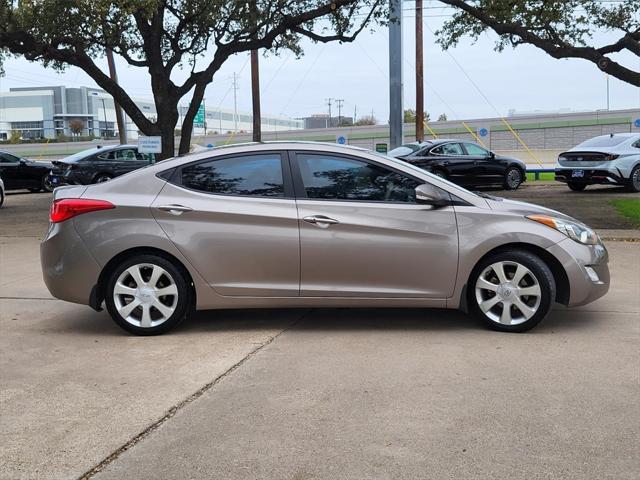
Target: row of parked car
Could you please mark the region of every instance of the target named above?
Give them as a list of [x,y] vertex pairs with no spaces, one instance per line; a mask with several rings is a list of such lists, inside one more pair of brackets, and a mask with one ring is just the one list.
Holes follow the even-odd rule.
[[146,153],[139,153],[137,145],[119,145],[117,146],[98,146],[77,153],[60,160],[50,162],[46,161],[36,161],[20,157],[8,152],[0,151],[0,207],[4,199],[4,190],[27,189],[32,192],[51,191],[56,187],[62,185],[84,185],[103,182],[155,162],[155,155]]
[[[410,143],[392,150],[389,155],[406,161],[439,176],[464,186],[501,185],[506,189],[517,189],[525,179],[526,166],[523,162],[515,158],[497,155],[475,143],[449,139]],[[592,138],[559,155],[558,162],[555,168],[555,180],[566,183],[572,191],[582,191],[589,185],[597,184],[620,185],[626,187],[629,192],[640,192],[640,133],[613,133]]]
[[[58,161],[48,162],[28,160],[0,150],[0,207],[4,199],[4,189],[27,189],[31,191],[52,191],[57,185],[84,185],[103,182],[156,162],[153,154],[139,153],[136,144],[90,148]],[[526,164],[517,158],[499,155],[473,142],[453,139],[438,139],[429,141],[408,143],[390,151],[390,155],[460,185],[468,187],[485,186],[498,186],[508,190],[516,190],[526,179]],[[597,184],[623,185],[631,192],[640,192],[640,133],[622,133],[599,136],[586,141],[560,155],[555,170],[555,180],[566,183],[572,191],[583,191],[588,185]]]

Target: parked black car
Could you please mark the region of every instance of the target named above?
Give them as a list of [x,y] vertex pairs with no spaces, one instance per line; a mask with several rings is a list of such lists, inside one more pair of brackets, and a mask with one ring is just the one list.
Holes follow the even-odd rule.
[[114,146],[97,147],[82,151],[58,161],[54,161],[50,177],[53,186],[75,184],[85,185],[103,182],[137,169],[144,167],[155,162],[155,154],[139,153],[136,145],[120,145]]
[[418,150],[406,155],[396,156],[399,158],[460,185],[471,186],[500,185],[507,190],[516,190],[526,179],[526,166],[520,159],[497,155],[473,142],[446,139],[430,140]]
[[43,191],[52,191],[53,187],[49,182],[48,176],[53,164],[49,162],[35,161],[26,159],[4,151],[0,151],[0,174],[4,182],[5,190],[27,189],[33,192]]

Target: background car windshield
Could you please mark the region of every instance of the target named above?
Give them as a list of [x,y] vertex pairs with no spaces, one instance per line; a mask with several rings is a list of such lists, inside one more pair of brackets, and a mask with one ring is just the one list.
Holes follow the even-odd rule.
[[186,166],[182,170],[181,177],[182,185],[188,188],[200,191],[222,195],[262,196],[269,197],[284,197],[284,190],[281,159],[280,154],[264,154],[207,161]]
[[413,178],[377,165],[357,160],[320,154],[298,154],[298,160],[305,189],[308,198],[319,199],[334,199],[368,201],[406,202],[415,203],[415,188],[422,183]]
[[574,149],[594,147],[611,147],[616,146],[624,142],[628,137],[614,135],[614,136],[606,135],[608,136],[604,136],[596,137],[581,143],[574,148]]

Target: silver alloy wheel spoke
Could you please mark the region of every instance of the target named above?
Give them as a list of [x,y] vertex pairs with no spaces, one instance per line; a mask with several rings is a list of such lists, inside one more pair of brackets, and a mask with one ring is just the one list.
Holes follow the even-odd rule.
[[115,306],[119,314],[126,322],[141,328],[153,328],[165,322],[174,314],[178,304],[178,288],[172,276],[163,268],[154,264],[137,264],[129,267],[120,274],[113,288],[113,298]]
[[[525,322],[535,315],[541,303],[542,291],[538,280],[535,276],[525,265],[512,261],[500,261],[492,264],[485,268],[477,278],[475,286],[476,299],[479,307],[490,320],[503,325],[517,325]],[[494,283],[497,279],[498,283]]]

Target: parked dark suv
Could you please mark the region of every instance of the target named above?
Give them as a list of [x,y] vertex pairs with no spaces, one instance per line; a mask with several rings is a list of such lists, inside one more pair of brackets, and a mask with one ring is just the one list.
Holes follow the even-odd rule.
[[51,184],[55,186],[72,184],[85,185],[103,182],[137,169],[144,167],[155,162],[155,154],[139,153],[136,145],[121,145],[113,146],[97,147],[80,152],[60,160],[53,162],[53,167],[50,178]]
[[448,139],[439,139],[426,142],[420,149],[406,155],[401,155],[397,157],[441,177],[445,178],[459,185],[472,186],[499,185],[508,190],[516,190],[526,178],[526,166],[521,160],[514,158],[497,155],[473,142]]
[[3,179],[6,190],[23,189],[27,189],[33,192],[43,191],[52,191],[53,187],[50,185],[48,177],[52,166],[50,162],[35,161],[19,157],[11,153],[0,151],[0,175]]

